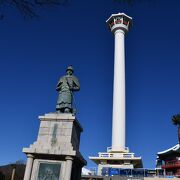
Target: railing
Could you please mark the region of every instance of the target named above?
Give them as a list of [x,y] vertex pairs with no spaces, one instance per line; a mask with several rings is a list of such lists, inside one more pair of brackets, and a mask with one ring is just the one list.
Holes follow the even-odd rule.
[[[107,147],[107,152],[111,152],[112,151],[112,147]],[[129,150],[128,146],[127,148],[126,146],[124,150],[128,152]]]
[[180,177],[180,173],[176,173],[175,175],[176,177]]
[[134,157],[134,153],[99,153],[99,157],[115,158],[133,158]]
[[164,165],[162,165],[162,169],[165,169],[168,168],[166,169],[171,168],[175,168],[180,167],[180,162],[171,162],[173,163],[168,163]]

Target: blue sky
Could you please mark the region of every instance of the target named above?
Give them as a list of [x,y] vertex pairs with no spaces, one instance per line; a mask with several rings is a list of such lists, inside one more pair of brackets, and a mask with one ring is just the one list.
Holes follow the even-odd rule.
[[124,12],[133,18],[133,27],[126,37],[126,145],[138,156],[142,156],[144,167],[149,168],[155,167],[156,153],[177,144],[177,128],[171,124],[171,116],[180,112],[180,85],[179,81],[180,73],[179,69],[180,65],[179,55],[180,29],[180,23],[179,19],[180,15],[180,2],[177,0],[172,2],[165,0],[138,2],[131,6],[109,0],[101,1],[89,1],[71,0],[68,6],[52,7],[38,10],[40,17],[36,19],[28,20],[24,20],[19,13],[14,10],[8,9],[4,20],[0,22],[1,26],[0,31],[1,36],[0,41],[0,85],[1,83],[0,104],[1,125],[0,134],[1,139],[0,152],[1,156],[0,161],[0,165],[6,164],[21,159],[26,159],[26,157],[22,152],[22,147],[27,147],[36,140],[39,126],[38,116],[46,113],[55,111],[55,107],[57,96],[55,89],[56,84],[60,76],[64,75],[66,67],[70,64],[74,65],[75,75],[79,78],[81,85],[81,90],[75,94],[76,106],[78,110],[77,117],[84,129],[84,131],[81,136],[81,144],[80,148],[83,155],[88,162],[88,167],[95,167],[94,163],[88,160],[88,156],[97,155],[98,152],[105,152],[107,147],[111,146],[112,99],[114,50],[114,40],[113,36],[107,27],[105,21],[113,13]]

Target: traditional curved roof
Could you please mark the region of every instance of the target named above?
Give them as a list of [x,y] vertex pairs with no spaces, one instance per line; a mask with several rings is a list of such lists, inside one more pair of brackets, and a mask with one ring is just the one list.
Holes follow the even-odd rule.
[[180,157],[180,144],[178,144],[168,149],[157,153],[158,157],[158,158],[162,159],[162,160],[171,158],[176,157]]

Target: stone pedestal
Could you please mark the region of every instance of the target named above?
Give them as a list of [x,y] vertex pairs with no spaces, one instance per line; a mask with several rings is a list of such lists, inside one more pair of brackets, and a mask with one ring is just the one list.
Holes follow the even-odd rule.
[[76,117],[71,114],[66,114],[50,113],[43,116],[39,116],[40,122],[40,126],[37,140],[28,148],[23,148],[23,152],[27,154],[27,163],[24,178],[24,180],[39,180],[43,179],[64,180],[80,180],[82,167],[86,164],[86,162],[79,151],[80,135],[83,130],[81,126],[77,120]]

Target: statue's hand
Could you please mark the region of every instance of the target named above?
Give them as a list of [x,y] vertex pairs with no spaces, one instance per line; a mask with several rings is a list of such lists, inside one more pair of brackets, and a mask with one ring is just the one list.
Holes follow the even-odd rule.
[[60,80],[56,86],[56,91],[59,91],[60,90],[62,86],[62,82]]
[[59,91],[60,89],[59,85],[57,88],[56,86],[56,91]]
[[74,92],[75,91],[77,91],[81,88],[77,86],[73,87]]
[[71,90],[71,91],[75,89],[71,86],[71,87],[68,88]]

